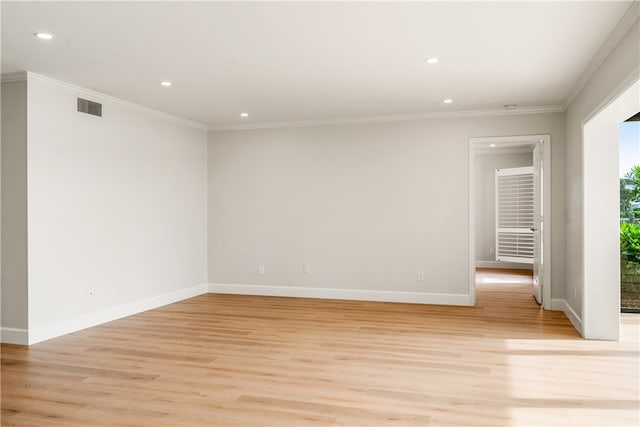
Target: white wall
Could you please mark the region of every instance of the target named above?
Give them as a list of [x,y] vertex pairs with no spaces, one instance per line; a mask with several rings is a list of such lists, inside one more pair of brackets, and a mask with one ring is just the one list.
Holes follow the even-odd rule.
[[[583,294],[585,281],[584,246],[584,170],[583,166],[584,156],[583,123],[610,101],[621,85],[638,75],[640,64],[640,25],[636,22],[607,57],[570,105],[566,113],[566,133],[567,137],[566,156],[566,243],[566,281],[567,285],[566,298],[568,304],[575,314],[578,326],[583,314]],[[610,150],[617,152],[619,142],[615,140],[601,143],[610,144]],[[619,286],[617,279],[611,286]]]
[[[531,166],[533,162],[532,152],[524,153],[500,153],[497,148],[496,153],[483,153],[476,156],[475,165],[476,233],[476,260],[481,262],[497,263],[495,257],[495,173],[497,169]],[[511,266],[511,263],[501,263],[506,266]]]
[[[28,172],[29,341],[34,342],[206,291],[206,131],[204,127],[178,120],[121,101],[29,73],[28,86]],[[103,103],[103,118],[98,118],[76,112],[77,95]]]
[[1,314],[2,336],[3,342],[24,343],[26,338],[27,322],[27,179],[27,88],[26,81],[2,83],[1,137],[2,141],[1,156],[2,186],[1,190],[2,198],[2,276],[1,295],[2,307]]
[[[563,291],[563,212],[564,114],[539,114],[473,118],[444,119],[356,125],[218,132],[209,132],[209,281],[213,283],[258,285],[251,287],[222,287],[224,291],[392,299],[393,293],[416,292],[423,302],[468,302],[469,229],[468,175],[469,137],[538,134],[552,134],[553,237],[554,293]],[[426,281],[417,281],[418,271],[426,272]],[[303,274],[304,263],[311,264],[311,274]],[[305,292],[308,288],[330,289],[325,292]],[[265,276],[258,275],[258,265],[265,265]],[[398,299],[414,300],[403,293]]]

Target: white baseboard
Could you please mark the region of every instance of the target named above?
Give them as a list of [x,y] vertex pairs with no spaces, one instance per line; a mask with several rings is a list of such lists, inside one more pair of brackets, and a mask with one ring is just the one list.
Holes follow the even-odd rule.
[[386,291],[370,290],[323,288],[314,288],[283,286],[252,285],[246,284],[228,284],[210,283],[207,290],[212,293],[270,296],[293,297],[371,301],[431,304],[467,306],[472,305],[470,296],[466,294],[448,294],[413,292]]
[[508,269],[515,269],[532,270],[532,265],[512,262],[500,261],[476,261],[476,268],[490,268],[501,269],[499,268]]
[[582,320],[567,302],[566,300],[562,299],[551,299],[551,310],[559,311],[563,311],[564,313],[579,333],[584,337],[583,329]]
[[135,314],[156,308],[192,297],[207,293],[207,284],[203,284],[160,295],[139,301],[103,310],[93,313],[62,321],[56,322],[52,324],[37,328],[30,328],[28,335],[28,344],[33,344],[73,332]]
[[28,331],[29,330],[25,329],[6,327],[2,327],[0,330],[0,342],[10,344],[28,345]]

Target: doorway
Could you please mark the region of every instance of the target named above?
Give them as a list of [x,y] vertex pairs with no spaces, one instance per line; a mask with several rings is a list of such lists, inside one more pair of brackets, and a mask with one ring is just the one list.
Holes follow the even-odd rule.
[[[535,291],[537,301],[546,309],[551,309],[550,220],[550,177],[548,172],[550,168],[550,135],[527,135],[525,136],[473,138],[469,139],[469,236],[469,288],[472,304],[475,304],[476,280],[476,272],[477,268],[517,269],[528,270],[532,277],[532,299]],[[496,192],[496,181],[492,181],[491,175],[497,176],[496,169],[507,168],[513,169],[506,175],[513,176],[525,170],[527,166],[533,167],[533,172],[522,180],[533,180],[537,183],[524,191],[536,191],[539,196],[536,208],[539,216],[529,219],[533,222],[521,235],[513,234],[519,231],[508,223],[503,230],[496,219],[499,215],[500,208],[496,202],[500,197]],[[526,245],[533,245],[530,255],[528,260],[504,255],[501,250],[501,245],[507,245],[507,253],[517,244],[519,239],[525,245],[525,259],[529,249]],[[506,231],[504,242],[501,242],[499,230]],[[524,209],[530,214],[533,206]]]
[[619,128],[620,216],[620,308],[622,313],[640,313],[640,177],[640,112],[621,124]]
[[636,80],[609,102],[584,121],[583,129],[583,201],[582,284],[582,335],[588,339],[618,340],[620,335],[620,258],[619,175],[619,125],[640,110],[640,81]]

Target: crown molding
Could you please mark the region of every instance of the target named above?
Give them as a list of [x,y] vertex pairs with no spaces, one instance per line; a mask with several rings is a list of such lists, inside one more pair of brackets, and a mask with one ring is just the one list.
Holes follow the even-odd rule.
[[504,116],[528,114],[554,113],[563,112],[563,107],[558,105],[524,107],[508,110],[502,108],[423,113],[395,115],[373,116],[296,121],[270,122],[251,124],[220,126],[208,125],[176,116],[105,94],[28,71],[24,72],[8,73],[2,74],[2,82],[23,81],[30,79],[37,80],[49,85],[69,89],[96,100],[122,106],[131,110],[147,113],[162,119],[178,123],[199,129],[216,131],[266,129],[301,127],[310,127],[338,125],[376,123],[441,119],[450,119],[472,117]]
[[408,114],[398,115],[370,116],[297,121],[269,122],[252,124],[234,125],[209,125],[209,130],[214,131],[247,130],[285,128],[326,126],[335,125],[375,123],[443,119],[449,119],[473,117],[507,116],[529,114],[557,113],[565,111],[561,105],[551,105],[545,106],[523,107],[511,110],[501,109],[484,109],[440,112]]
[[17,82],[22,81],[26,81],[27,79],[27,72],[25,71],[18,71],[20,72],[4,73],[0,74],[1,83]]
[[605,41],[593,58],[565,99],[562,106],[565,111],[568,108],[576,97],[602,64],[607,57],[614,49],[621,40],[640,17],[640,2],[634,1],[625,14]]
[[167,113],[163,112],[128,101],[109,95],[64,82],[42,75],[27,71],[26,74],[28,78],[42,82],[51,86],[68,89],[96,100],[106,103],[114,104],[131,110],[149,114],[158,118],[168,121],[198,129],[204,130],[208,130],[208,125],[187,119]]

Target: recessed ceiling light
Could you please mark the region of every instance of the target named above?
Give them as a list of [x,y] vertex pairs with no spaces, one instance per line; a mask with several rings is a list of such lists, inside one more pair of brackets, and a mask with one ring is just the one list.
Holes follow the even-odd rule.
[[50,40],[53,39],[54,36],[52,34],[48,33],[41,32],[37,32],[33,35],[40,39],[46,40]]
[[451,99],[445,99],[444,98],[443,103],[448,104],[450,104],[454,101]]
[[504,108],[508,110],[511,110],[516,109],[517,105],[513,104],[506,104],[508,105],[504,105]]
[[429,58],[428,58],[424,61],[427,62],[429,64],[437,64],[439,61],[439,59],[435,57],[431,57]]
[[172,85],[173,84],[169,81],[161,81],[159,84],[164,87],[171,87]]
[[247,113],[241,113],[240,116],[243,117],[247,117],[250,115]]
[[493,147],[492,148],[497,146],[495,145],[497,144],[493,143],[489,145],[491,146],[489,147]]

